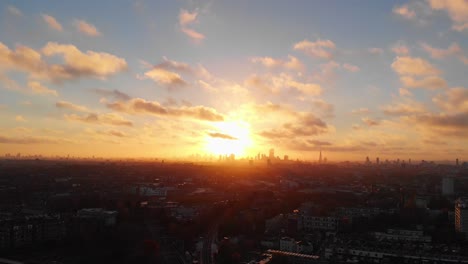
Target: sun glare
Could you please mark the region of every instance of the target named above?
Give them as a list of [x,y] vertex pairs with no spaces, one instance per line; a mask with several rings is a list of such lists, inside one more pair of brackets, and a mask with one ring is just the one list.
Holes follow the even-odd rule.
[[252,140],[250,135],[250,131],[249,124],[245,122],[239,121],[234,121],[230,122],[222,122],[215,125],[216,130],[209,133],[206,138],[206,151],[211,154],[218,155],[229,155],[233,154],[238,157],[241,156],[246,155],[248,149],[252,144]]

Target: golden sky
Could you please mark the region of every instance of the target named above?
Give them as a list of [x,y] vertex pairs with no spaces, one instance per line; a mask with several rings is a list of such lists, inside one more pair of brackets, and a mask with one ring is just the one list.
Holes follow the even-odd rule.
[[443,160],[468,159],[468,0],[372,1],[264,1],[82,1],[58,3],[54,1],[3,1],[0,6],[0,154],[93,156],[114,157],[187,157],[193,154],[206,155],[234,154],[238,157],[251,157],[274,148],[276,155],[316,161],[320,148],[329,160],[362,160],[367,156],[383,159]]

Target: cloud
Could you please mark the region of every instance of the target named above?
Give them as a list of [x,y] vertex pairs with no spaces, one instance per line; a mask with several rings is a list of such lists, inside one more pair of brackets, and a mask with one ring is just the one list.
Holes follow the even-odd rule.
[[90,114],[82,115],[82,116],[74,114],[69,114],[71,115],[66,114],[64,115],[65,119],[71,121],[75,121],[93,124],[102,124],[106,125],[123,126],[133,126],[133,123],[131,121],[127,120],[120,116],[112,113],[103,114],[89,113]]
[[160,84],[165,85],[169,87],[173,87],[186,86],[187,82],[178,74],[159,67],[156,67],[144,73],[144,76]]
[[345,63],[345,64],[342,65],[344,69],[345,69],[351,72],[356,72],[360,71],[360,68],[358,66]]
[[279,74],[281,75],[267,75],[263,77],[256,75],[252,75],[245,81],[245,85],[254,87],[262,91],[267,93],[276,94],[287,89],[293,90],[301,94],[306,95],[316,96],[322,94],[322,89],[320,85],[315,83],[308,83],[302,82],[295,80],[291,75],[284,73]]
[[251,62],[255,63],[259,63],[268,68],[283,68],[291,70],[302,71],[306,68],[305,67],[304,65],[300,60],[293,56],[289,55],[288,56],[288,60],[276,59],[269,57],[255,57],[251,59]]
[[443,88],[447,86],[446,81],[442,78],[438,76],[441,72],[441,71],[424,59],[407,56],[403,57],[398,56],[391,65],[394,71],[400,75],[400,80],[405,87],[412,88],[435,89]]
[[447,84],[445,80],[437,76],[431,76],[425,77],[421,79],[417,79],[413,77],[409,76],[403,76],[399,78],[401,79],[400,80],[405,87],[412,88],[420,88],[433,90],[435,89],[444,88],[448,85]]
[[307,142],[315,146],[331,146],[332,144],[332,143],[324,141],[316,140],[307,140]]
[[74,23],[74,25],[77,31],[78,31],[89,36],[96,37],[96,36],[100,36],[101,34],[97,28],[93,25],[83,20],[75,20]]
[[199,41],[204,39],[205,37],[204,35],[192,29],[188,28],[182,28],[181,31],[194,40],[195,40]]
[[440,94],[434,97],[432,101],[442,109],[453,113],[468,112],[468,89],[461,87],[455,87],[457,88],[452,88],[446,91],[445,94]]
[[412,93],[408,90],[404,88],[400,88],[399,91],[399,95],[402,96],[412,96]]
[[31,89],[34,94],[49,94],[54,96],[58,96],[58,94],[56,90],[53,90],[48,88],[40,83],[36,81],[29,81],[28,83],[28,87]]
[[131,99],[131,97],[125,93],[122,92],[116,89],[112,90],[108,90],[99,88],[94,88],[96,89],[92,89],[93,92],[99,95],[107,97],[111,97],[117,100],[127,100]]
[[[0,41],[0,63],[2,71],[20,71],[28,73],[30,78],[39,79],[45,79],[55,81],[59,81],[84,77],[93,77],[102,79],[127,69],[127,64],[125,60],[109,53],[89,51],[85,53],[81,52],[78,48],[72,45],[64,45],[53,42],[49,42],[39,52],[26,46],[17,46],[15,50],[11,50]],[[62,57],[65,63],[63,64],[49,64],[44,60],[43,55],[48,57],[58,55]]]
[[463,31],[468,29],[468,2],[465,0],[428,0],[430,7],[434,10],[443,10],[447,12],[453,23],[452,29],[458,31]]
[[278,87],[274,87],[261,77],[257,75],[253,74],[255,75],[251,75],[248,79],[245,80],[245,85],[248,86],[254,87],[265,93],[269,93],[274,94],[278,93],[279,91]]
[[412,19],[416,17],[416,14],[414,10],[410,10],[409,6],[405,4],[406,5],[397,6],[393,8],[393,13],[403,17],[403,18],[408,19]]
[[408,115],[421,114],[426,112],[426,111],[425,107],[421,104],[417,102],[412,101],[408,101],[404,103],[398,103],[382,107],[384,114],[389,115],[401,116]]
[[20,10],[14,6],[10,5],[7,8],[8,12],[13,15],[17,16],[21,16],[23,15],[21,11],[22,10]]
[[79,112],[83,112],[86,113],[91,111],[87,108],[87,107],[71,103],[72,102],[64,101],[59,101],[55,104],[57,108],[66,109]]
[[22,138],[16,137],[9,137],[0,135],[0,144],[47,144],[51,144],[58,143],[58,141],[57,140],[44,137],[20,137]]
[[139,98],[135,98],[128,101],[119,101],[111,103],[107,103],[106,106],[111,109],[116,111],[123,112],[130,114],[149,114],[161,116],[183,117],[187,117],[201,120],[217,122],[224,120],[224,117],[214,109],[209,107],[201,106],[192,106],[170,107],[166,107],[162,105],[156,101],[147,101],[144,99]]
[[422,43],[420,44],[423,49],[430,54],[432,58],[438,59],[442,59],[446,57],[454,55],[458,55],[462,56],[463,52],[463,51],[457,43],[453,43],[446,49],[441,49],[435,48],[426,43]]
[[334,117],[334,105],[327,102],[322,99],[315,99],[311,100],[311,103],[322,112],[324,118],[325,117]]
[[281,77],[274,80],[278,84],[275,84],[279,86],[292,88],[306,95],[310,95],[314,96],[319,95],[322,93],[322,89],[320,85],[315,83],[305,83],[293,80],[291,76],[287,75],[282,75]]
[[111,130],[103,132],[104,134],[113,136],[118,137],[128,137],[126,136],[128,135],[123,132],[115,130]]
[[228,134],[218,133],[208,133],[208,135],[212,137],[217,138],[232,140],[237,140],[237,138],[229,135]]
[[361,119],[363,123],[364,123],[369,126],[376,126],[380,124],[380,121],[373,119],[372,119],[368,117],[365,117]]
[[358,108],[360,109],[355,109],[351,111],[352,114],[356,114],[358,115],[365,114],[369,114],[370,112],[368,108]]
[[441,72],[439,70],[427,61],[421,58],[406,56],[398,56],[391,65],[394,71],[401,75],[437,75]]
[[325,133],[329,131],[327,124],[322,120],[311,113],[305,113],[301,114],[298,114],[294,122],[287,122],[283,124],[280,128],[268,130],[264,130],[258,134],[266,138],[272,139],[287,138],[304,137],[317,135]]
[[294,45],[294,50],[298,50],[303,52],[307,55],[318,58],[329,59],[333,58],[333,51],[334,51],[336,47],[334,43],[330,40],[322,40],[320,39],[314,42],[313,42],[306,40],[299,42]]
[[199,11],[195,10],[192,12],[187,11],[189,10],[181,9],[179,13],[179,26],[181,27],[181,31],[194,40],[199,41],[203,40],[205,37],[203,34],[196,31],[188,27],[193,24],[198,22],[198,12]]
[[396,54],[398,55],[402,55],[404,56],[409,55],[410,51],[408,47],[405,45],[401,43],[397,43],[392,47],[392,51]]
[[379,55],[384,53],[384,50],[380,48],[370,48],[369,47],[368,52],[375,55]]
[[47,56],[62,55],[66,64],[61,68],[65,75],[76,76],[91,76],[99,78],[104,78],[108,76],[122,71],[127,69],[127,64],[125,60],[109,53],[89,51],[85,53],[81,52],[79,49],[72,45],[64,45],[53,42],[49,42],[42,50],[43,54]]
[[392,10],[394,14],[407,20],[419,23],[421,25],[426,25],[430,16],[432,15],[432,10],[425,1],[411,1],[407,4],[404,4],[400,6],[395,6]]
[[27,121],[23,116],[19,115],[18,114],[15,118],[16,121],[19,122],[27,122]]
[[453,43],[446,49],[440,49],[434,48],[425,43],[422,43],[423,48],[432,55],[431,56],[431,57],[439,59],[451,55],[455,55],[463,53],[463,51],[457,43]]
[[51,16],[46,14],[43,14],[41,15],[43,19],[48,25],[51,28],[58,31],[62,31],[63,30],[62,26],[55,18]]
[[461,133],[465,132],[463,136],[466,136],[466,130],[468,127],[468,112],[461,112],[463,113],[449,114],[442,113],[438,114],[433,114],[431,113],[423,115],[415,116],[414,119],[421,123],[423,123],[436,128],[451,128],[458,129]]

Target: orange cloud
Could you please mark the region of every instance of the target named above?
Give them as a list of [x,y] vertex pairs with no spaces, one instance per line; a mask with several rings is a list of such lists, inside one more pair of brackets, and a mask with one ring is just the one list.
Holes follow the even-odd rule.
[[[46,79],[54,81],[60,81],[70,79],[75,79],[81,77],[93,77],[103,79],[110,75],[120,72],[128,68],[125,60],[114,55],[102,52],[87,51],[86,53],[81,52],[78,48],[72,45],[64,45],[53,42],[49,42],[40,52],[25,46],[17,46],[15,50],[11,50],[0,41],[0,61],[1,65],[0,70],[9,71],[22,71],[28,73],[32,78],[41,79]],[[46,56],[60,55],[64,58],[65,64],[49,64],[43,59],[42,54]]]
[[28,82],[28,86],[32,91],[33,93],[38,94],[49,94],[54,96],[58,96],[58,95],[57,91],[53,90],[50,89],[43,85],[38,82],[34,81],[30,81]]
[[398,56],[391,65],[394,71],[401,75],[436,75],[440,73],[440,70],[439,70],[427,61],[421,58],[405,56],[402,57]]
[[404,76],[400,77],[400,79],[401,83],[402,82],[405,87],[413,88],[417,88],[430,89],[432,90],[446,87],[447,85],[446,81],[444,79],[437,76],[433,76],[425,77],[421,79],[417,79],[411,76]]
[[208,133],[208,135],[215,138],[219,138],[233,140],[237,140],[237,138],[227,134],[219,133]]
[[342,65],[344,69],[345,69],[351,72],[356,72],[360,71],[360,68],[358,66],[345,63],[345,64]]
[[468,2],[464,0],[428,0],[430,7],[435,10],[445,10],[448,14],[452,21],[453,22],[452,29],[458,31],[463,31],[468,29]]
[[453,113],[468,112],[468,89],[461,87],[455,87],[457,88],[452,88],[446,91],[445,94],[440,94],[434,97],[432,101],[442,109]]
[[27,121],[26,118],[25,118],[21,115],[17,115],[15,118],[16,121],[19,122],[26,122]]
[[224,120],[224,117],[214,109],[209,107],[201,106],[192,106],[170,107],[166,107],[162,105],[156,101],[147,101],[143,99],[139,98],[135,98],[128,101],[119,101],[111,103],[107,103],[106,106],[111,109],[116,111],[123,112],[130,114],[149,114],[161,116],[188,117],[201,120],[217,122]]
[[462,54],[463,52],[459,45],[457,43],[453,43],[446,49],[440,49],[432,47],[426,43],[421,43],[422,48],[432,56],[430,57],[437,59],[441,59],[446,57],[452,55]]
[[413,9],[411,11],[408,5],[401,5],[403,6],[398,6],[394,7],[393,12],[393,13],[401,16],[407,19],[411,19],[415,18],[416,14]]
[[162,68],[154,68],[144,73],[144,76],[156,82],[164,85],[173,86],[183,86],[187,85],[187,82],[182,79],[180,75],[174,72],[169,71]]
[[191,25],[197,22],[198,22],[198,11],[196,10],[192,12],[190,12],[184,9],[181,9],[179,13],[179,24],[181,28],[181,31],[194,40],[199,41],[204,39],[205,37],[203,34],[196,31],[188,27]]
[[417,102],[411,101],[409,101],[405,103],[399,103],[382,107],[383,112],[387,115],[394,115],[398,116],[407,115],[411,115],[425,113],[426,111],[425,107],[421,104]]
[[53,42],[49,42],[42,50],[43,54],[47,56],[62,55],[66,64],[63,66],[51,66],[51,69],[62,73],[66,77],[70,78],[76,76],[87,75],[99,78],[105,78],[108,76],[127,69],[127,64],[125,60],[109,53],[89,51],[85,53],[81,52],[79,49],[72,45],[64,45]]
[[46,14],[42,14],[42,16],[43,20],[47,23],[49,27],[53,29],[58,31],[62,31],[63,30],[62,26],[55,18],[51,16]]
[[371,126],[375,126],[380,124],[380,121],[373,119],[372,119],[368,117],[365,117],[361,119],[363,123],[364,122],[366,125]]
[[56,102],[56,107],[59,108],[71,110],[79,112],[90,112],[90,111],[87,107],[79,105],[77,105],[67,101],[60,101]]
[[410,53],[409,48],[405,45],[401,43],[397,43],[393,48],[392,46],[392,50],[395,54],[399,55],[403,55],[405,56],[409,54]]
[[333,52],[336,47],[334,43],[330,40],[320,40],[320,39],[314,42],[313,42],[306,40],[299,42],[294,45],[294,50],[299,50],[312,57],[328,59],[331,59],[333,56]]
[[288,122],[284,123],[281,127],[269,130],[264,130],[259,133],[260,136],[270,139],[291,138],[312,136],[325,133],[329,131],[329,128],[325,122],[311,113],[297,113],[297,116],[293,122]]
[[65,119],[71,121],[75,121],[93,124],[103,125],[124,126],[133,126],[133,123],[131,121],[127,120],[120,116],[112,113],[102,114],[91,113],[83,116],[78,115],[74,114],[69,114],[71,115],[66,114],[64,115]]
[[288,55],[288,60],[275,59],[270,57],[255,57],[250,60],[254,63],[259,63],[263,65],[268,68],[273,68],[280,67],[285,68],[290,70],[303,71],[305,67],[303,63],[298,59],[294,56]]
[[101,34],[97,28],[93,25],[83,20],[75,20],[74,23],[76,30],[77,30],[82,33],[93,37],[100,36]]

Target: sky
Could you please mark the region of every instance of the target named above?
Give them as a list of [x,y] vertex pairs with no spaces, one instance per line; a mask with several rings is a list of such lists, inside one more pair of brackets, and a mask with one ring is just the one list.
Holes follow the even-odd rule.
[[272,1],[268,0],[246,1],[152,1],[134,0],[82,1],[0,1],[0,154],[120,157],[179,157],[234,154],[238,157],[253,157],[274,147],[276,156],[289,155],[290,159],[318,160],[320,150],[329,161],[376,159],[451,160],[468,160],[468,6],[468,0],[334,1]]

